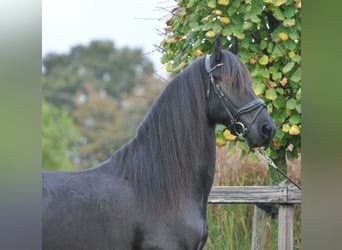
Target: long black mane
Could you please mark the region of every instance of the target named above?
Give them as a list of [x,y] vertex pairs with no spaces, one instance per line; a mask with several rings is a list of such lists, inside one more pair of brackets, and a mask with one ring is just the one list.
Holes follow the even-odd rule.
[[165,89],[154,104],[137,130],[137,134],[129,143],[116,153],[113,157],[118,159],[117,164],[117,174],[127,179],[131,179],[140,198],[146,202],[151,202],[153,196],[153,201],[162,204],[166,204],[177,207],[181,197],[187,190],[191,189],[191,179],[199,174],[197,168],[199,155],[203,154],[203,140],[202,135],[206,119],[205,83],[203,79],[205,72],[203,58],[195,61],[186,69],[172,80]]
[[[194,178],[198,178],[200,174],[200,160],[204,154],[204,136],[209,131],[204,131],[206,127],[215,125],[210,123],[207,117],[207,102],[205,94],[208,80],[204,64],[204,58],[199,58],[171,81],[154,104],[137,130],[136,136],[126,145],[121,148],[111,159],[115,161],[117,175],[130,181],[138,192],[138,196],[144,204],[158,204],[178,208],[185,193],[191,191]],[[221,74],[225,76],[223,80],[224,89],[231,85],[233,89],[240,90],[245,88],[251,84],[251,79],[245,66],[231,52],[222,52],[224,66]]]

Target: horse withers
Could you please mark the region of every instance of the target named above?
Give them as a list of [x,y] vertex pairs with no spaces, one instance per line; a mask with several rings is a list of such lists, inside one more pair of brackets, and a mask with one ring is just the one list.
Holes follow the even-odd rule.
[[196,60],[172,80],[158,98],[140,125],[134,138],[112,155],[109,159],[95,167],[85,170],[65,172],[44,171],[42,180],[43,188],[43,249],[60,250],[131,250],[193,250],[202,249],[205,244],[208,233],[206,214],[208,197],[212,186],[215,168],[215,124],[220,123],[226,125],[234,134],[245,137],[250,147],[268,146],[274,136],[275,128],[262,100],[258,99],[251,88],[252,81],[246,66],[230,51],[222,51],[221,37],[217,37],[212,55]]

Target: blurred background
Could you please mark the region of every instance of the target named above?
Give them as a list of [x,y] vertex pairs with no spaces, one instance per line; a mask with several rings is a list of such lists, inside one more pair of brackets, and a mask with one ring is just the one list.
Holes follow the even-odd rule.
[[166,84],[167,73],[160,61],[161,53],[159,48],[166,11],[176,4],[172,1],[159,2],[159,0],[119,2],[102,0],[98,1],[43,1],[42,3],[42,83],[43,98],[42,107],[42,132],[43,168],[47,169],[66,170],[87,168],[93,166],[106,159],[117,149],[128,141],[134,134],[136,128],[159,93]]

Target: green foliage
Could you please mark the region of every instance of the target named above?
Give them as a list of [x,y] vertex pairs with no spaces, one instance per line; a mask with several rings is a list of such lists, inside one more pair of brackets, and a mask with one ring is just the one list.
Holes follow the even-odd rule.
[[85,91],[85,84],[92,84],[97,91],[103,91],[115,98],[120,98],[124,95],[129,94],[136,85],[140,84],[145,74],[152,74],[153,68],[152,63],[144,57],[141,49],[130,49],[126,48],[120,49],[116,49],[112,41],[92,41],[89,46],[78,45],[72,48],[70,54],[49,54],[43,59],[44,75],[46,83],[43,87],[44,93],[48,101],[59,107],[65,106],[71,111],[74,107],[73,96],[80,91]]
[[[151,103],[151,99],[130,95],[125,97],[120,103],[117,99],[110,96],[103,95],[95,90],[93,85],[89,84],[85,86],[85,92],[75,96],[75,108],[73,115],[75,118],[77,129],[81,134],[82,138],[80,143],[79,152],[80,161],[79,165],[83,168],[88,168],[106,159],[117,149],[127,142],[133,136],[137,126],[142,119]],[[87,101],[80,101],[84,93]],[[160,91],[152,90],[150,94],[155,94]],[[145,86],[145,92],[148,86]]]
[[[44,69],[43,74],[44,78],[43,91],[46,101],[54,106],[54,113],[50,119],[58,119],[59,113],[70,118],[58,120],[56,124],[51,125],[61,126],[55,130],[46,128],[47,124],[43,123],[43,127],[46,131],[43,135],[43,140],[52,142],[48,145],[43,144],[43,150],[52,157],[65,159],[63,165],[56,161],[48,164],[49,168],[57,168],[61,165],[71,167],[71,160],[67,163],[66,156],[76,158],[75,164],[77,168],[87,168],[95,165],[105,160],[117,149],[134,136],[136,128],[154,99],[163,86],[158,80],[153,77],[153,70],[152,63],[145,57],[140,49],[117,49],[113,46],[113,42],[105,41],[95,41],[86,46],[80,45],[72,48],[70,53],[65,55],[51,54],[43,59]],[[65,142],[56,148],[53,147],[55,139],[63,136],[63,140],[68,141],[68,133],[63,131],[63,126],[66,130],[72,126],[80,135],[77,140],[77,152],[72,149],[72,145]],[[43,112],[43,119],[48,119]],[[64,151],[69,153],[63,155]]]
[[[87,168],[105,159],[110,155],[114,148],[117,148],[127,140],[127,130],[122,129],[124,112],[118,106],[118,102],[113,98],[101,96],[99,92],[95,91],[93,85],[84,85],[85,92],[76,97],[75,103],[76,107],[73,113],[77,126],[77,130],[81,133],[82,137],[79,150],[80,161],[80,165],[83,168]],[[84,102],[82,96],[87,99]]]
[[[223,39],[223,43],[227,48],[233,36],[239,39],[239,49],[238,56],[248,67],[254,82],[253,87],[257,95],[265,100],[267,108],[276,124],[277,132],[272,143],[266,151],[276,162],[281,164],[285,158],[295,159],[301,151],[301,9],[301,1],[275,0],[258,0],[250,1],[208,0],[204,1],[194,0],[179,0],[176,7],[171,11],[172,15],[166,22],[165,33],[166,37],[161,43],[163,54],[161,61],[167,65],[167,70],[174,73],[181,71],[188,64],[199,56],[211,53],[215,36],[221,34],[228,39]],[[255,155],[250,152],[246,143],[237,139],[235,143],[242,148],[242,155]],[[220,136],[218,144],[225,144]]]
[[77,150],[76,146],[80,136],[75,127],[74,122],[72,118],[68,112],[64,110],[60,110],[53,105],[49,103],[45,100],[43,100],[42,105],[42,165],[44,169],[61,170],[68,170],[76,168],[73,163],[70,159],[76,154]]

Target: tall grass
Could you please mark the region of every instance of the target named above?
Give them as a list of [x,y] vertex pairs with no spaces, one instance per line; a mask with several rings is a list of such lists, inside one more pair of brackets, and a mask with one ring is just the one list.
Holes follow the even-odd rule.
[[[205,249],[208,250],[249,250],[251,247],[252,232],[253,210],[254,206],[245,204],[231,204],[227,205],[215,204],[208,205],[208,213],[209,235]],[[216,172],[214,185],[248,186],[259,185],[269,185],[268,165],[263,162],[251,162],[246,157],[240,160],[239,153],[233,154],[228,154],[228,147],[217,148]],[[265,250],[277,250],[278,218],[268,218],[267,235]],[[301,212],[300,205],[295,205],[295,218],[294,245],[295,249],[301,249],[301,225],[300,214]],[[300,158],[295,162],[288,162],[288,174],[299,183],[300,175]]]

